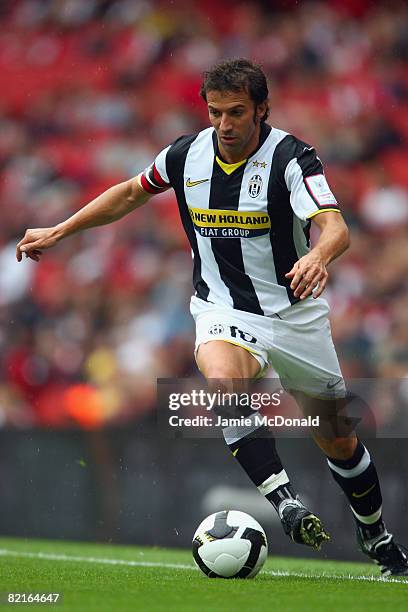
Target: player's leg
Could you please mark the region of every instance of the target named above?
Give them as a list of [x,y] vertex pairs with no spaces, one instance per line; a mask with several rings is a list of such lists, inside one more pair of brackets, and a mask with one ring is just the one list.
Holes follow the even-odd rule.
[[[344,383],[331,337],[329,323],[323,312],[321,317],[317,308],[317,317],[308,321],[305,313],[299,313],[303,318],[305,336],[302,343],[302,327],[297,320],[297,325],[291,325],[296,318],[296,314],[292,313],[292,321],[279,321],[280,330],[275,337],[276,344],[283,349],[278,358],[279,366],[284,373],[284,385],[291,390],[305,415],[320,416],[320,427],[311,431],[315,441],[325,454],[332,475],[347,497],[356,522],[358,539],[361,549],[385,568],[383,573],[404,574],[408,573],[408,561],[399,547],[393,542],[392,535],[387,532],[382,516],[382,499],[380,485],[376,468],[368,450],[356,435],[354,428],[356,423],[347,416],[347,402]],[[301,391],[302,385],[307,392]]]
[[[328,538],[321,526],[320,520],[306,509],[293,489],[276,449],[275,441],[271,431],[264,426],[259,426],[256,422],[254,410],[245,415],[253,420],[253,425],[246,427],[229,426],[223,429],[224,438],[233,455],[258,489],[272,504],[282,521],[285,532],[298,542],[319,549],[322,541]],[[229,342],[217,340],[200,344],[196,353],[197,365],[207,380],[210,389],[214,392],[221,390],[231,393],[250,393],[250,381],[258,375],[262,367],[260,361],[245,348],[230,344]],[[225,412],[225,407],[221,407],[221,411]]]
[[[296,497],[290,485],[289,480],[277,452],[274,438],[266,427],[259,427],[253,418],[253,425],[246,427],[238,427],[232,426],[223,428],[224,438],[233,455],[258,489],[262,493],[273,503],[275,499],[282,495],[292,498]],[[228,393],[250,393],[250,383],[259,373],[262,367],[260,361],[246,349],[221,340],[217,340],[200,344],[196,354],[197,365],[207,381],[209,387],[214,393],[220,389]],[[255,412],[249,409],[247,417],[255,417]],[[226,408],[222,406],[215,409],[223,412]],[[239,416],[239,409],[236,414],[231,416]]]
[[386,530],[382,517],[382,499],[380,485],[376,469],[367,449],[358,438],[354,430],[355,420],[347,417],[347,401],[341,398],[334,400],[314,398],[295,391],[295,397],[305,415],[319,416],[320,426],[312,428],[312,435],[316,443],[326,456],[329,468],[335,480],[342,489],[347,498],[356,521],[357,527],[363,538],[368,540],[372,543],[386,534]]
[[[317,411],[324,421],[324,415],[332,415],[320,431],[315,428],[312,433],[314,440],[326,456],[329,468],[335,480],[343,491],[348,501],[356,523],[358,541],[362,551],[381,566],[383,575],[408,575],[408,557],[394,541],[392,534],[388,533],[382,515],[382,498],[380,484],[376,468],[368,450],[359,439],[354,431],[352,419],[346,419],[344,401],[317,400],[298,394],[296,399],[306,415]],[[340,413],[340,417],[335,415]]]
[[[235,380],[241,390],[253,378],[261,375],[268,365],[268,348],[270,344],[268,333],[272,323],[271,319],[248,313],[221,308],[193,297],[191,301],[191,311],[196,323],[196,354],[199,368],[211,383],[220,379]],[[305,515],[310,515],[296,495],[279,458],[272,433],[265,427],[260,427],[254,418],[253,427],[229,427],[224,429],[223,434],[232,453],[262,494],[269,500],[278,512],[286,532],[295,540],[319,549],[321,538],[319,529],[315,529],[312,539],[307,528],[311,526],[306,521],[301,522]],[[294,510],[299,520],[293,520]],[[290,513],[291,521],[286,520]]]
[[233,344],[225,340],[212,340],[205,342],[201,342],[196,351],[196,361],[198,367],[207,380],[228,379],[231,381],[236,380],[249,381],[255,378],[260,372],[262,368],[262,362],[244,347]]

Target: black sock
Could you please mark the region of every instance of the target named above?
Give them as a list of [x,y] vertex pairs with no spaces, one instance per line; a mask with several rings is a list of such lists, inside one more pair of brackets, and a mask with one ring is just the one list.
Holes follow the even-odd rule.
[[387,532],[382,517],[382,499],[379,481],[376,469],[365,446],[358,440],[356,449],[352,457],[346,460],[340,460],[328,457],[328,464],[334,478],[345,494],[351,507],[359,531],[364,540],[373,540]]
[[258,489],[272,504],[279,514],[279,506],[286,500],[296,500],[296,496],[276,449],[275,441],[271,432],[266,427],[262,426],[239,439],[234,439],[233,433],[237,438],[236,432],[231,432],[231,427],[223,430],[226,441],[232,453]]

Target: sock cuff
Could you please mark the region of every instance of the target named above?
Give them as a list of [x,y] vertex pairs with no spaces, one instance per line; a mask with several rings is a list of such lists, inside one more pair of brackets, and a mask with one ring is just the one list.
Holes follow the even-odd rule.
[[289,479],[285,470],[283,468],[278,474],[273,474],[259,485],[257,487],[261,494],[265,496],[272,492],[280,486],[284,485],[289,483]]
[[[255,438],[266,439],[271,440],[273,445],[275,446],[275,439],[272,432],[265,426],[261,425],[249,432],[245,432],[246,433],[238,438],[236,434],[234,438],[231,435],[232,428],[224,428],[223,431],[224,437],[227,444],[233,453],[236,449],[244,447],[247,444],[252,442]],[[244,433],[242,430],[239,434],[240,433]]]
[[344,478],[355,478],[364,472],[372,464],[370,454],[364,446],[364,451],[362,455],[359,453],[358,457],[362,457],[361,458],[356,465],[354,462],[354,467],[339,467],[337,464],[341,462],[335,460],[336,463],[331,459],[327,459],[327,462],[331,470],[340,476]]
[[358,520],[359,522],[364,524],[365,525],[371,525],[378,522],[381,519],[382,515],[382,506],[380,506],[378,510],[373,513],[369,515],[362,515],[356,512],[356,511],[351,505],[350,507],[354,515]]
[[327,460],[334,465],[340,468],[345,469],[351,469],[355,467],[361,460],[363,456],[366,449],[362,443],[358,438],[356,448],[353,454],[350,458],[343,460],[333,458],[327,455]]
[[246,421],[251,424],[239,425],[231,425],[223,428],[222,430],[225,441],[228,446],[235,448],[235,444],[248,437],[256,431],[259,427],[259,425],[256,421],[254,412],[254,414],[247,418]]

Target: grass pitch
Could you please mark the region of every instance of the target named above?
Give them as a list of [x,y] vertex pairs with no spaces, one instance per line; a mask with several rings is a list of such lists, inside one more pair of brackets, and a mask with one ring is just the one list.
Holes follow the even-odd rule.
[[[391,610],[395,612],[408,609],[408,579],[382,579],[374,565],[337,562],[322,560],[299,560],[277,557],[269,557],[261,573],[254,580],[227,580],[209,579],[194,568],[190,551],[57,541],[23,540],[0,537],[0,590],[3,600],[8,592],[33,593],[62,593],[62,602],[55,604],[46,603],[41,606],[78,612],[177,611],[248,611],[268,609],[289,612],[319,611],[342,612]],[[18,606],[5,604],[0,609],[12,609]],[[19,607],[37,606],[42,604],[18,604]]]

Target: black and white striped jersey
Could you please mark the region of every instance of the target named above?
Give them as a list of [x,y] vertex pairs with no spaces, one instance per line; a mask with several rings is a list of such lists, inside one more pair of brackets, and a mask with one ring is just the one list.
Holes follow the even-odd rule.
[[263,124],[258,148],[245,160],[232,164],[225,163],[218,152],[216,133],[212,127],[190,136],[183,136],[159,153],[155,161],[141,176],[142,187],[152,194],[174,187],[183,225],[191,246],[194,263],[193,280],[196,296],[208,302],[261,315],[272,315],[298,301],[294,296],[285,275],[297,260],[308,252],[310,247],[309,235],[310,219],[321,211],[340,210],[324,176],[322,164],[314,149],[290,134]]

